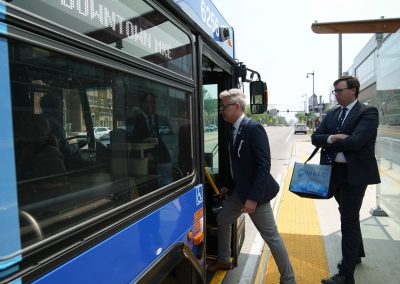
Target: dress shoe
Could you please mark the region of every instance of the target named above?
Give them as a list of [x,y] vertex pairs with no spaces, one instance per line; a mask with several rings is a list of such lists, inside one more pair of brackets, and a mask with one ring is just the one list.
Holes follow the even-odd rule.
[[219,270],[228,270],[232,269],[232,263],[230,262],[224,262],[217,260],[211,264],[207,266],[206,270],[210,272],[215,272]]
[[[342,260],[340,260],[337,265],[337,268],[340,270],[342,264]],[[358,257],[356,263],[357,264],[363,263],[362,262],[361,257]]]
[[322,278],[321,283],[328,284],[355,284],[355,282],[354,278],[348,279],[350,278],[346,278],[344,275],[338,274],[336,274],[331,277],[332,278],[323,279]]

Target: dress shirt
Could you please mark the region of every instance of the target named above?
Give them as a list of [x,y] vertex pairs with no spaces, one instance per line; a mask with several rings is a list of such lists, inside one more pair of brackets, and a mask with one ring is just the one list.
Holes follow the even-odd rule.
[[236,121],[233,125],[234,129],[233,138],[233,145],[235,144],[235,140],[239,129],[242,121],[245,116],[245,114],[242,114]]
[[[342,112],[344,107],[348,110],[347,111],[346,114],[343,120],[342,125],[344,124],[347,117],[351,110],[357,102],[357,100],[356,100],[350,104],[341,108],[341,110]],[[343,153],[344,152],[338,152],[335,159],[335,162],[340,163],[345,163],[347,162]],[[330,135],[327,140],[327,143],[331,144],[333,143],[331,140],[331,135]],[[340,115],[339,116],[340,118]]]

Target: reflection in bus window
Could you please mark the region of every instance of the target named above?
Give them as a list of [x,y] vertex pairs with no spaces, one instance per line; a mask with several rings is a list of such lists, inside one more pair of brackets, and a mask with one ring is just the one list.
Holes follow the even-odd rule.
[[141,171],[146,168],[148,172],[140,172],[144,174],[152,174],[160,176],[160,185],[166,185],[171,182],[172,172],[172,167],[170,153],[172,149],[168,149],[160,132],[160,125],[164,125],[169,124],[167,118],[158,114],[156,111],[156,95],[148,92],[143,94],[139,100],[140,104],[140,111],[136,116],[128,118],[127,121],[128,128],[131,130],[128,134],[132,143],[132,147],[136,150],[133,154],[134,159],[135,169]]
[[[193,169],[190,93],[170,86],[48,50],[9,40],[10,71],[13,109],[14,134],[21,235],[23,247],[30,245],[71,228],[93,218],[155,191],[190,174]],[[154,125],[150,131],[148,120],[150,116]],[[147,134],[139,133],[143,126],[147,127]],[[39,225],[33,226],[32,219]]]
[[[52,133],[49,121],[43,115],[37,114],[31,114],[25,113],[20,115],[21,119],[17,120],[14,126],[16,155],[17,178],[22,180],[27,179],[31,179],[47,175],[62,173],[66,171],[63,154],[60,151],[59,144],[56,138]],[[29,124],[25,123],[29,120]]]

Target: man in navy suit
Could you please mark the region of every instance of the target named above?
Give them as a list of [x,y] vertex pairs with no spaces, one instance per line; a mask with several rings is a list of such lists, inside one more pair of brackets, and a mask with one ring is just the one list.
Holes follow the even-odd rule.
[[220,92],[221,105],[219,110],[225,121],[232,125],[229,146],[230,170],[231,174],[220,192],[228,192],[222,208],[217,217],[218,229],[218,259],[207,267],[207,271],[228,270],[232,266],[230,261],[231,225],[242,213],[248,213],[254,224],[269,247],[278,267],[281,276],[280,283],[295,283],[295,276],[285,247],[282,239],[278,232],[270,202],[276,195],[280,187],[270,174],[271,161],[268,137],[263,126],[244,115],[245,105],[245,95],[238,89]]
[[328,279],[323,279],[322,283],[332,284],[337,283],[354,283],[354,271],[357,263],[361,263],[361,257],[365,257],[359,218],[359,213],[367,185],[380,183],[380,179],[375,154],[375,144],[379,120],[377,108],[362,104],[357,100],[359,92],[360,84],[357,78],[350,76],[344,76],[334,82],[334,93],[340,106],[329,111],[319,127],[312,135],[312,143],[317,147],[322,147],[320,164],[332,164],[331,188],[334,192],[334,197],[338,203],[341,220],[342,244],[342,261],[338,263],[339,273]]

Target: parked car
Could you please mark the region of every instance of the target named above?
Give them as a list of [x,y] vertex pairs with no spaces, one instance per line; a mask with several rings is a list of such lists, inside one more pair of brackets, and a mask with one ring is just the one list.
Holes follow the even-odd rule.
[[307,126],[305,124],[299,123],[297,124],[295,124],[294,130],[294,134],[301,133],[307,134]]
[[106,127],[95,127],[94,130],[94,135],[96,140],[98,139],[105,134],[108,134],[111,130],[110,128]]

